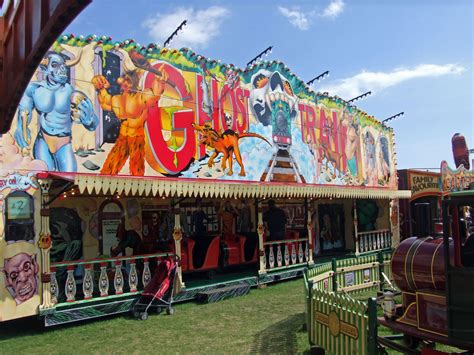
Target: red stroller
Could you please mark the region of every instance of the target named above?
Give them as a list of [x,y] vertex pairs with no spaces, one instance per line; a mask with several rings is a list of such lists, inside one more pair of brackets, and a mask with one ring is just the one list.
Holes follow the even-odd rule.
[[171,307],[177,268],[177,262],[172,258],[168,258],[161,261],[158,266],[155,275],[145,289],[141,296],[135,304],[133,308],[133,313],[135,317],[145,321],[148,317],[148,310],[153,307],[156,308],[159,314],[165,308],[168,315],[172,315],[175,310]]

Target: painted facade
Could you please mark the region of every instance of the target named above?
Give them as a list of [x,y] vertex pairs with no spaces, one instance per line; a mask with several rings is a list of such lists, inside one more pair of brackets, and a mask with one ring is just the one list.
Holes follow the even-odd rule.
[[[50,263],[113,256],[118,230],[130,236],[137,235],[146,244],[147,233],[154,228],[154,217],[165,220],[169,201],[130,197],[110,200],[110,196],[86,196],[56,199],[49,207],[49,182],[38,181],[35,174],[45,172],[82,173],[115,176],[174,177],[184,181],[192,179],[250,182],[290,183],[379,188],[389,190],[397,190],[396,160],[393,131],[340,98],[315,93],[281,62],[261,62],[243,70],[202,56],[189,49],[173,50],[152,45],[140,46],[132,40],[116,42],[106,37],[64,35],[58,39],[42,61],[23,96],[9,133],[0,137],[0,207],[3,217],[0,222],[0,321],[32,315],[53,305],[50,292],[42,289],[50,283]],[[325,227],[325,234],[317,237],[320,250],[352,248],[354,243],[352,214],[355,207],[349,199],[334,204],[327,196],[311,206],[321,214],[314,216],[315,227]],[[373,217],[378,229],[396,228],[398,221],[397,203],[390,208],[388,200],[375,202],[385,214],[378,213]],[[304,220],[304,214],[295,207],[296,220]],[[64,271],[55,277],[61,281],[71,276]],[[252,209],[252,225],[258,225]],[[328,219],[337,221],[329,226]],[[338,240],[334,233],[343,235]]]
[[3,148],[12,152],[3,158],[4,169],[17,169],[26,158],[32,161],[30,170],[41,170],[139,176],[175,176],[183,178],[205,178],[247,181],[275,181],[379,187],[396,187],[396,176],[393,131],[339,98],[318,94],[312,91],[281,62],[265,62],[254,65],[244,70],[205,58],[185,48],[179,50],[161,49],[153,45],[141,47],[132,40],[113,42],[110,38],[78,37],[66,35],[58,39],[39,67],[23,97],[11,130],[2,140]]

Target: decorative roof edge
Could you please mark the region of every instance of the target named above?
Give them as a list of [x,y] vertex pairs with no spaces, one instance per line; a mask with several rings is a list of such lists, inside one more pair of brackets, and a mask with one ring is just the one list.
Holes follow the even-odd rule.
[[262,184],[257,182],[239,183],[208,181],[187,181],[167,179],[145,178],[138,179],[134,177],[90,175],[79,174],[74,176],[74,183],[78,186],[80,193],[99,194],[112,194],[138,196],[192,197],[215,198],[390,198],[411,198],[411,190],[398,190],[375,188],[356,187],[292,184]]

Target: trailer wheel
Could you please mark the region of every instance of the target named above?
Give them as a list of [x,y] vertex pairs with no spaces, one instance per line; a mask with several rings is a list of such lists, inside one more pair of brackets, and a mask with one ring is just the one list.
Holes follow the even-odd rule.
[[166,311],[168,315],[173,315],[175,311],[174,312],[174,308],[170,307],[166,309],[168,310]]
[[403,342],[408,348],[413,349],[417,349],[420,344],[420,339],[412,336],[404,335],[403,338]]
[[142,314],[141,312],[141,318],[140,316],[141,320],[142,320],[144,321],[148,319],[148,314],[147,312],[143,312]]

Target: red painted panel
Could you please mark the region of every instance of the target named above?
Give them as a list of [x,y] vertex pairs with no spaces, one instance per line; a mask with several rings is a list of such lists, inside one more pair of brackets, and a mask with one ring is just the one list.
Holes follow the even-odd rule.
[[[412,291],[425,289],[440,290],[445,290],[444,253],[443,239],[430,237],[422,238],[413,237],[403,240],[393,254],[391,267],[395,283],[403,291]],[[453,256],[452,244],[451,242],[450,254]]]

